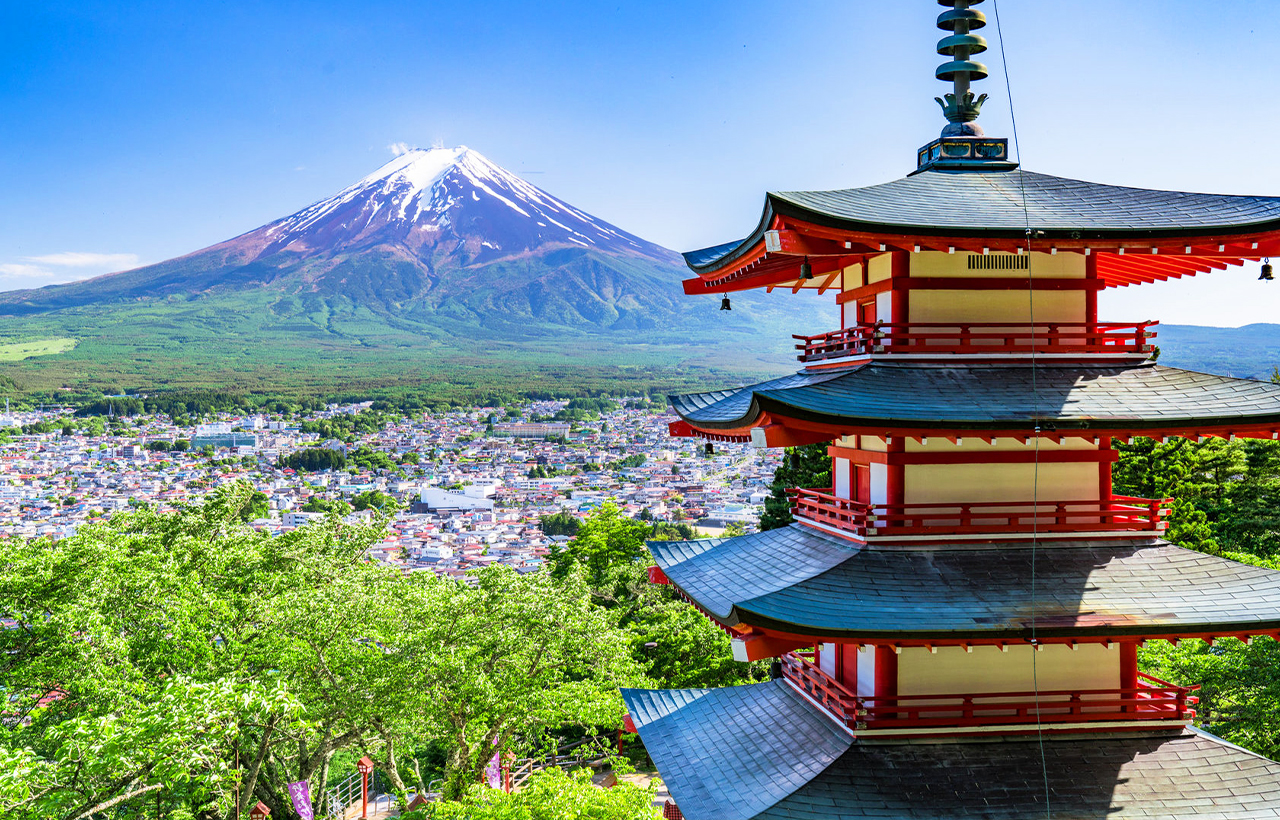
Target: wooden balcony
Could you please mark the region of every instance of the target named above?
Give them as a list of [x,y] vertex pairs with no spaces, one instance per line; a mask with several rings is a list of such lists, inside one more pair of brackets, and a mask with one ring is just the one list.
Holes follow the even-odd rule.
[[984,356],[997,355],[1028,356],[1032,355],[1082,356],[1105,355],[1129,358],[1145,358],[1154,350],[1149,341],[1158,334],[1149,330],[1158,321],[1130,324],[1100,323],[1091,325],[1060,323],[1034,325],[1002,323],[948,324],[926,323],[859,325],[813,336],[794,335],[799,361],[808,363],[884,354],[902,354],[951,356],[958,355]]
[[868,504],[835,496],[830,489],[793,489],[788,489],[794,517],[823,524],[860,537],[987,534],[1132,532],[1142,534],[1154,534],[1164,531],[1169,499],[1150,499],[1116,495],[1106,500],[914,504]]
[[920,695],[885,697],[860,697],[822,671],[810,658],[795,652],[781,656],[783,676],[852,730],[970,730],[991,727],[1017,727],[1032,724],[1074,724],[1100,722],[1191,721],[1199,698],[1190,694],[1200,687],[1180,687],[1139,672],[1137,688]]

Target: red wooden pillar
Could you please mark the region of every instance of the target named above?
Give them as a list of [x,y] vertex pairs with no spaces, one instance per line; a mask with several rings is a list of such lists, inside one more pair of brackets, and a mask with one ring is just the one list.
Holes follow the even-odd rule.
[[838,654],[839,660],[838,667],[838,681],[852,692],[857,692],[857,669],[858,647],[853,644],[839,644]]
[[[1099,461],[1099,499],[1105,511],[1112,496],[1112,463],[1105,459]],[[1098,447],[1101,452],[1108,453],[1113,449],[1111,437],[1100,437]]]
[[[895,505],[905,504],[905,464],[896,463],[891,458],[886,467],[886,490],[885,501],[891,508]],[[906,449],[906,439],[902,436],[893,436],[887,439],[887,453],[903,453]]]
[[[1138,646],[1136,642],[1125,642],[1119,644],[1120,660],[1120,689],[1125,690],[1137,689],[1138,685],[1137,651]],[[1124,699],[1136,698],[1136,694],[1127,692],[1123,695]],[[1124,706],[1121,711],[1134,711],[1134,707]]]
[[[874,700],[876,705],[887,705],[897,697],[898,681],[898,655],[891,646],[875,646],[874,685]],[[876,718],[893,718],[892,714],[878,712]]]

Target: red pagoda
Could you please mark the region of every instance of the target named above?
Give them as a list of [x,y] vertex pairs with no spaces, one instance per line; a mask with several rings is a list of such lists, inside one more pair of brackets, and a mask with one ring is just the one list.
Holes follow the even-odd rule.
[[802,371],[749,387],[674,397],[673,435],[778,447],[828,442],[833,486],[792,490],[794,525],[736,538],[652,543],[651,581],[667,584],[730,634],[739,660],[780,659],[771,682],[710,690],[623,690],[630,718],[688,820],[812,818],[1025,818],[1280,817],[1280,765],[1192,727],[1196,699],[1191,690],[1140,673],[1136,650],[1148,640],[1280,637],[1280,574],[1174,546],[1162,538],[1166,500],[1120,496],[1112,491],[1113,442],[1144,436],[1280,438],[1280,385],[1183,371],[1153,362],[1154,322],[1099,323],[1098,291],[1218,270],[1280,254],[1280,198],[1208,195],[1116,187],[1031,173],[1011,161],[1006,140],[987,137],[975,122],[984,99],[968,87],[988,72],[973,56],[983,51],[981,0],[942,0],[939,77],[955,85],[940,103],[948,122],[940,137],[918,151],[917,170],[904,179],[860,189],[768,194],[758,227],[745,239],[688,254],[687,294],[727,294],[752,288],[827,293],[841,307],[841,328],[797,338]]

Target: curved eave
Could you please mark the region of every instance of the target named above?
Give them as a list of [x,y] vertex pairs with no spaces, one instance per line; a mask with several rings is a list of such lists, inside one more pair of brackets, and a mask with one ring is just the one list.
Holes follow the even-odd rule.
[[[1280,234],[1280,217],[1248,222],[1217,224],[1208,226],[1159,228],[1109,227],[1084,228],[1067,225],[1047,225],[1036,221],[1033,216],[1032,227],[1037,233],[1036,239],[1043,243],[1058,242],[1060,247],[1074,247],[1076,243],[1106,243],[1126,241],[1196,239]],[[972,239],[1006,240],[1021,243],[1026,241],[1026,228],[976,227],[942,227],[903,223],[869,221],[841,218],[787,199],[787,194],[769,193],[768,214],[799,219],[814,224],[846,232],[893,237],[960,237]],[[764,227],[758,227],[745,241],[763,240]]]
[[804,643],[807,639],[822,638],[863,643],[917,646],[965,640],[974,643],[1025,643],[1034,638],[1046,641],[1061,640],[1183,639],[1265,635],[1280,637],[1280,612],[1271,617],[1243,619],[1219,619],[1171,624],[1152,620],[1140,623],[1082,623],[1065,625],[1045,619],[1033,627],[1028,619],[1026,626],[998,628],[895,630],[886,629],[828,628],[793,620],[780,619],[755,611],[748,605],[734,605],[727,612],[717,613],[699,600],[697,593],[671,581],[678,594],[716,622],[726,627],[764,630],[777,637]]
[[[735,538],[651,543],[652,555],[668,581],[689,601],[725,627],[754,628],[802,644],[813,637],[872,643],[924,644],[931,641],[1016,642],[1032,639],[1084,640],[1207,637],[1280,633],[1280,573],[1179,548],[1157,539],[1122,543],[1104,540],[1066,542],[1036,549],[1026,543],[963,547],[946,546],[905,549],[861,547],[797,523],[789,527]],[[1033,555],[1044,593],[1033,599],[1028,592]]]
[[[1051,197],[1053,182],[1078,189],[1064,198],[1060,211],[1109,210],[1099,199],[1114,192],[1136,198],[1132,206],[1148,218],[1162,208],[1144,199],[1161,196],[1170,202],[1162,207],[1175,214],[1186,214],[1187,225],[1089,225],[1084,217],[1071,223],[1036,202],[1031,209],[1032,250],[1095,251],[1107,262],[1100,266],[1100,276],[1108,287],[1138,284],[1199,273],[1280,253],[1280,198],[1197,194],[1105,186],[1027,173],[1029,178],[1052,181],[1040,195]],[[833,198],[899,184],[901,180],[869,188],[830,192],[767,193],[762,216],[753,231],[741,240],[683,254],[686,263],[698,277],[684,281],[685,292],[691,295],[727,292],[780,284],[795,279],[799,259],[794,255],[766,252],[765,233],[782,225],[811,228],[829,239],[843,240],[852,253],[877,253],[889,249],[919,248],[1014,251],[1025,248],[1027,241],[1025,225],[980,226],[862,219],[842,215],[804,203],[803,199]],[[1252,204],[1261,215],[1257,218],[1218,222],[1195,219],[1198,211],[1231,213],[1237,204]],[[970,179],[982,179],[993,172],[930,172],[936,174],[968,173]],[[1126,243],[1148,250],[1124,258]],[[1081,189],[1091,192],[1086,201],[1072,200]],[[1150,246],[1166,245],[1159,255],[1148,255]],[[926,215],[930,206],[926,200],[917,211]],[[911,190],[909,196],[920,197],[920,190]],[[1188,255],[1186,247],[1201,246]]]
[[1280,616],[1267,619],[1233,620],[1217,620],[1201,623],[1163,624],[1156,622],[1127,625],[1093,625],[1049,626],[1038,624],[1034,629],[1029,625],[1019,628],[950,630],[889,630],[829,629],[775,619],[736,607],[734,615],[722,622],[729,627],[754,627],[782,637],[809,638],[828,638],[844,641],[915,646],[957,641],[963,637],[974,643],[1025,643],[1034,638],[1044,641],[1061,640],[1091,640],[1220,638],[1238,636],[1275,635],[1280,633]]
[[839,434],[853,430],[905,432],[946,430],[1024,433],[1039,428],[1049,433],[1142,434],[1269,435],[1280,428],[1280,388],[1260,381],[1198,373],[1146,363],[1124,367],[1049,366],[1027,367],[900,366],[888,364],[867,364],[840,371],[805,372],[738,389],[670,397],[673,409],[692,430],[710,434],[745,435],[767,421]]
[[924,418],[914,419],[838,415],[812,411],[766,395],[756,395],[751,404],[757,415],[726,424],[724,429],[747,427],[755,420],[765,416],[841,428],[883,429],[928,431],[941,429],[961,431],[1024,432],[1047,423],[1052,424],[1055,431],[1104,432],[1121,431],[1132,434],[1161,433],[1172,435],[1187,431],[1232,432],[1242,435],[1245,431],[1256,432],[1280,429],[1280,412],[1246,416],[1194,416],[1158,421],[1146,418],[1121,416],[1077,418],[1044,415],[997,421],[937,419]]

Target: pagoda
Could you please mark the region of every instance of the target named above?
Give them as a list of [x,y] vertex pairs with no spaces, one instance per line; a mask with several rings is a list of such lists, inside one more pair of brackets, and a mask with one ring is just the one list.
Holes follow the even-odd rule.
[[1099,291],[1222,270],[1280,254],[1280,197],[1223,196],[1117,187],[1032,173],[1011,160],[1007,139],[987,137],[976,122],[984,100],[969,83],[985,78],[982,0],[941,0],[938,78],[953,84],[941,104],[948,125],[919,151],[914,173],[869,188],[768,194],[757,228],[741,240],[687,254],[686,294],[729,296],[745,289],[826,294],[841,307],[841,328],[796,337],[800,372],[747,387],[673,397],[672,435],[770,448],[828,443],[833,486],[793,489],[791,526],[733,538],[652,543],[651,582],[667,584],[729,634],[738,660],[777,659],[769,682],[710,690],[624,690],[629,727],[638,732],[675,800],[667,815],[702,820],[769,818],[1280,817],[1280,765],[1193,727],[1194,691],[1141,673],[1136,652],[1145,641],[1280,636],[1280,573],[1177,547],[1163,539],[1167,501],[1113,493],[1114,442],[1140,437],[1280,438],[1280,385],[1177,370],[1154,362],[1155,322],[1099,323]]

